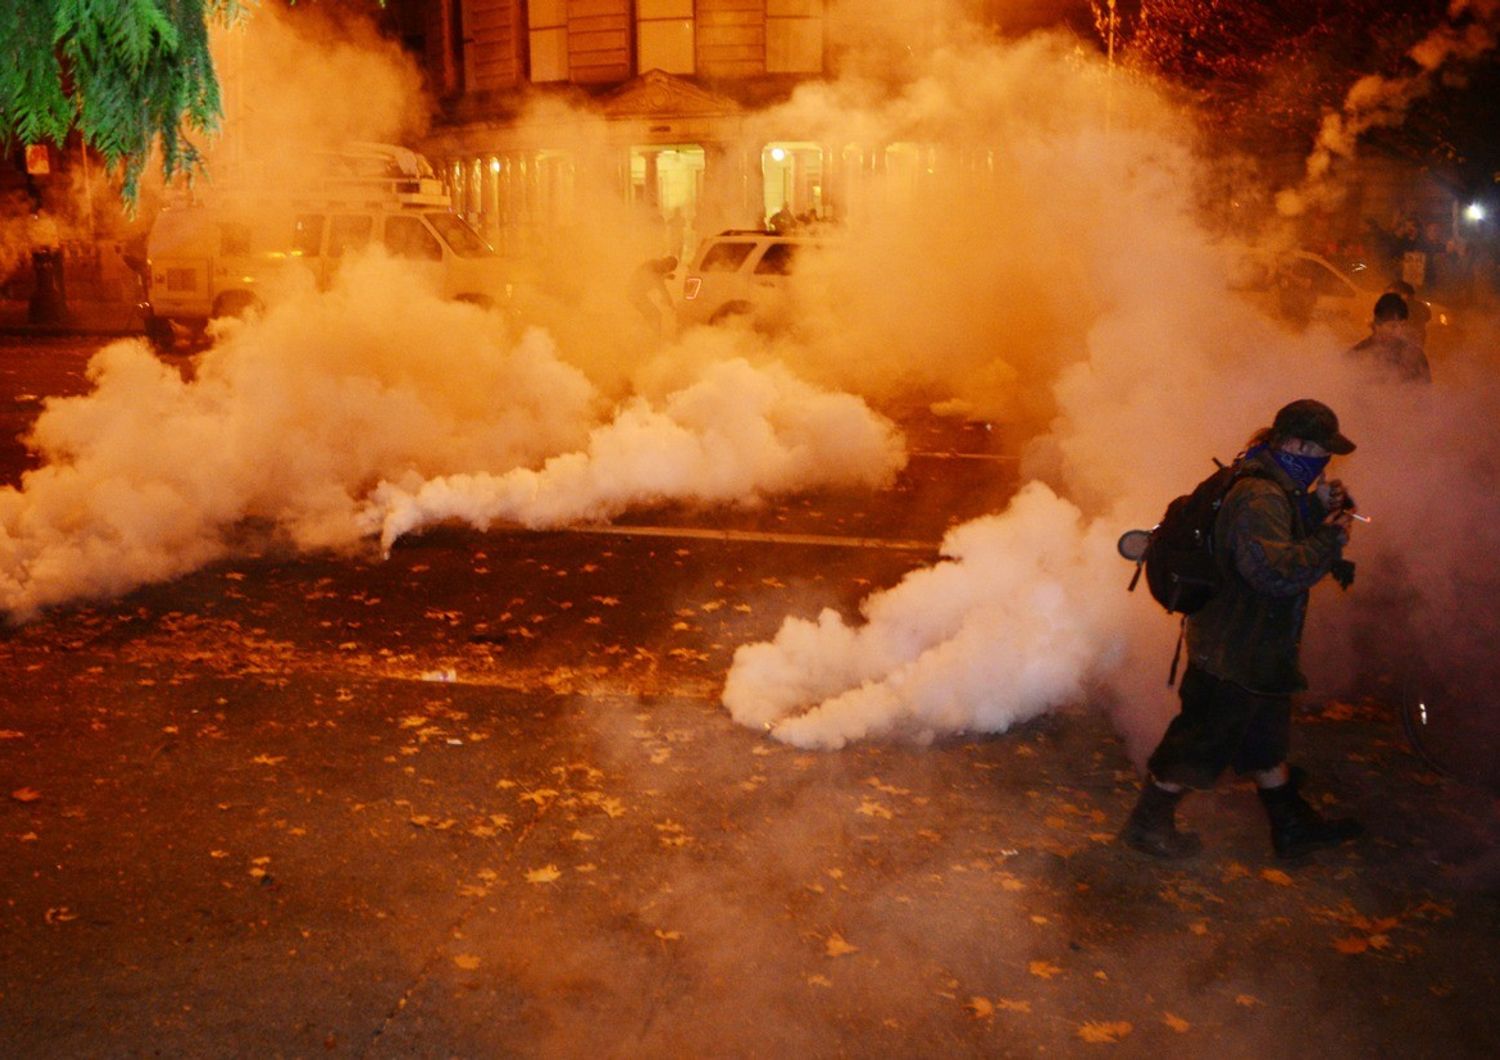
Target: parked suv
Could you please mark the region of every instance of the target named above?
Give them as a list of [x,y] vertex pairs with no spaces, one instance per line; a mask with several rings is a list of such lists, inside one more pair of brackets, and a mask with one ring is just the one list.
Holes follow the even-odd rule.
[[[1300,330],[1313,323],[1328,326],[1342,340],[1352,342],[1368,334],[1375,301],[1386,288],[1386,279],[1359,261],[1342,267],[1322,256],[1301,249],[1274,254],[1250,252],[1234,260],[1230,288],[1243,293],[1265,311]],[[1448,307],[1424,298],[1430,316],[1426,338],[1428,352],[1445,350],[1455,340],[1456,328],[1452,312]]]
[[422,157],[401,148],[365,144],[364,152],[339,157],[363,162],[321,182],[310,192],[224,194],[214,202],[163,208],[148,237],[147,333],[158,348],[171,348],[180,337],[201,333],[208,320],[262,307],[275,278],[288,268],[310,269],[318,285],[328,285],[343,259],[374,245],[407,262],[415,274],[426,273],[443,296],[487,305],[507,302],[514,282],[514,270],[455,212]]
[[799,264],[829,244],[827,233],[814,231],[779,233],[760,230],[727,230],[704,240],[684,277],[677,309],[680,324],[717,324],[733,318],[746,318],[761,327],[776,327],[784,322],[792,303],[792,278]]

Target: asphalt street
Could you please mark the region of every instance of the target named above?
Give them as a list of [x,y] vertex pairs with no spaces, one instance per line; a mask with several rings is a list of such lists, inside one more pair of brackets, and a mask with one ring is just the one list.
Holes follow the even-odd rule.
[[[1379,693],[1299,705],[1299,739],[1325,805],[1363,817],[1369,839],[1298,865],[1273,859],[1253,793],[1231,781],[1186,808],[1210,848],[1185,864],[1145,863],[1111,839],[1133,800],[1137,777],[1103,702],[1082,702],[1000,735],[804,752],[734,723],[718,700],[736,647],[772,636],[786,615],[842,610],[927,562],[946,525],[1000,507],[1017,481],[1003,431],[896,410],[918,455],[889,492],[791,497],[756,511],[636,511],[620,527],[558,532],[442,528],[401,540],[391,554],[295,554],[249,541],[235,558],[122,597],[54,609],[0,637],[0,1056],[909,1056],[1162,1055],[1490,1056],[1497,1037],[1497,804],[1493,793],[1437,773],[1409,750],[1392,704]],[[31,462],[20,439],[48,396],[85,392],[89,339],[0,339],[0,480],[15,486]]]

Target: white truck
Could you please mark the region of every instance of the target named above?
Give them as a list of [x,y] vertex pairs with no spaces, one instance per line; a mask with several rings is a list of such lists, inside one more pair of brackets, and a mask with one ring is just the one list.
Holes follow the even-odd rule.
[[200,338],[209,320],[264,308],[278,275],[290,267],[310,270],[319,286],[329,284],[343,259],[376,245],[427,276],[444,297],[503,307],[509,301],[521,270],[501,256],[455,212],[425,157],[394,145],[354,144],[324,158],[317,178],[298,188],[234,188],[202,201],[164,207],[148,236],[147,335],[161,351],[173,349],[179,340]]

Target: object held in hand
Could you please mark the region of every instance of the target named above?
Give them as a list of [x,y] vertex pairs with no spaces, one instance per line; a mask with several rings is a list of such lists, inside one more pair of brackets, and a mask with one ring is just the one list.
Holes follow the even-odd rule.
[[1371,517],[1354,512],[1349,512],[1350,516],[1354,519],[1367,524],[1372,522]]

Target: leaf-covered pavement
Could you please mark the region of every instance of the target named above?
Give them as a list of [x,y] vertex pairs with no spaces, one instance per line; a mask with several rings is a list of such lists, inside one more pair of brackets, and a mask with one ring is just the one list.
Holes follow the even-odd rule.
[[1392,713],[1379,701],[1305,704],[1298,739],[1322,802],[1366,820],[1367,841],[1296,866],[1273,859],[1253,793],[1229,782],[1185,806],[1209,846],[1197,860],[1164,867],[1126,854],[1110,839],[1134,797],[1135,775],[1103,712],[1087,704],[995,737],[805,753],[733,724],[716,697],[735,646],[772,633],[786,613],[853,604],[918,561],[912,555],[651,539],[440,531],[399,548],[389,561],[268,556],[226,564],[111,604],[52,615],[0,638],[0,849],[0,1051],[19,1056],[91,1054],[816,1055],[1257,1054],[1294,1047],[1328,1055],[1484,1055],[1495,1036],[1495,798],[1429,772],[1407,752]]

